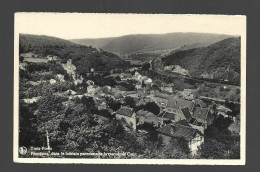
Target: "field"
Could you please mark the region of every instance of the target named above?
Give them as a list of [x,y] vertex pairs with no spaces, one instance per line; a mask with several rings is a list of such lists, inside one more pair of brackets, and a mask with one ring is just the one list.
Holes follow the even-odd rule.
[[48,59],[46,58],[37,58],[27,57],[29,58],[24,58],[24,61],[37,63],[41,63],[42,62],[47,63],[48,61]]

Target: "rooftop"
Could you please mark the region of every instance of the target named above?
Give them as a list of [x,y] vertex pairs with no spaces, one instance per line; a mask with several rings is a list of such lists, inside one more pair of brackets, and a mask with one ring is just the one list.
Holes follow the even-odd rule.
[[172,137],[180,137],[185,139],[188,140],[192,139],[195,135],[196,133],[200,133],[198,134],[203,135],[201,132],[196,129],[193,128],[189,126],[185,126],[177,123],[172,123],[174,124],[169,124],[157,130],[159,133]]
[[175,109],[183,108],[187,108],[186,107],[190,110],[188,111],[192,111],[192,110],[194,102],[186,100],[178,99],[169,99],[167,105],[167,107]]
[[207,118],[209,110],[209,108],[203,108],[197,107],[194,112],[193,115],[193,117],[197,119],[198,122],[204,122]]
[[116,112],[116,113],[121,115],[131,117],[134,111],[132,108],[128,107],[124,107],[126,106],[122,107]]
[[187,107],[182,109],[181,110],[183,114],[184,114],[185,118],[189,120],[190,119],[193,117],[191,115],[188,108]]

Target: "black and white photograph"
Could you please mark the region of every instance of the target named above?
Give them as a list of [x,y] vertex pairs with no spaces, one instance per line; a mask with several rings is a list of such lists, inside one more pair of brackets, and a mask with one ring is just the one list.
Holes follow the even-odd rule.
[[14,119],[13,158],[15,162],[30,163],[76,163],[99,164],[177,164],[190,165],[194,164],[209,165],[245,165],[246,103],[246,16],[236,15],[157,14],[67,13],[19,12],[15,14],[14,30]]

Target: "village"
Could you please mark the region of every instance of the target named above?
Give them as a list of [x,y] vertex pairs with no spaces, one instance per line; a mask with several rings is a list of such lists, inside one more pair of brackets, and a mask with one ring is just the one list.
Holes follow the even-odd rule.
[[[54,95],[68,97],[68,100],[62,103],[67,107],[71,101],[85,97],[93,99],[96,107],[99,111],[106,110],[119,121],[122,123],[126,131],[136,133],[140,136],[145,135],[150,132],[140,126],[146,124],[153,125],[156,129],[158,137],[162,138],[164,144],[168,144],[172,138],[181,138],[187,141],[191,154],[195,155],[204,142],[205,136],[205,130],[220,116],[227,118],[233,121],[229,128],[230,131],[239,134],[240,122],[239,115],[235,116],[230,115],[233,109],[225,106],[225,104],[213,101],[204,101],[199,94],[199,87],[195,89],[183,89],[182,91],[175,89],[175,85],[172,83],[159,82],[145,75],[140,67],[132,67],[128,69],[120,70],[111,70],[109,76],[103,76],[113,78],[116,82],[115,86],[106,85],[102,86],[98,85],[92,80],[86,80],[81,76],[77,76],[75,67],[70,60],[62,66],[72,77],[75,86],[84,84],[86,86],[79,86],[80,92],[70,89],[63,92],[58,92]],[[29,82],[36,85],[42,82],[48,82],[52,85],[61,82],[66,82],[63,75],[57,73],[56,78],[45,81]],[[98,77],[102,76],[100,71],[96,71],[92,67],[86,76]],[[25,98],[23,102],[30,104],[38,101],[40,97]],[[20,70],[25,70],[26,63],[20,63]],[[98,120],[106,121],[106,116],[98,116]],[[58,58],[49,56],[48,61],[54,61]],[[146,105],[150,103],[151,111]],[[117,107],[110,106],[117,104]]]

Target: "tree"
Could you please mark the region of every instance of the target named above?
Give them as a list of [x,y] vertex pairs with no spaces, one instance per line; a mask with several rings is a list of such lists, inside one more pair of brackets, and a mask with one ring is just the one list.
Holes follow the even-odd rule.
[[36,118],[30,109],[27,104],[25,104],[21,99],[19,102],[19,146],[25,146],[27,147],[32,146],[36,146],[38,139],[37,126],[37,122]]
[[144,105],[139,106],[137,109],[138,110],[143,109],[152,113],[156,115],[158,115],[160,112],[160,107],[154,102],[149,102]]
[[150,65],[150,63],[144,63],[141,68],[141,70],[145,71],[149,71]]
[[21,57],[20,55],[19,60],[20,63],[24,61],[24,57],[22,55]]
[[126,106],[127,105],[128,105],[133,108],[135,107],[135,100],[131,97],[125,97],[124,101]]
[[199,149],[198,153],[200,154],[201,158],[212,159],[225,159],[227,158],[225,153],[225,146],[224,144],[219,142],[214,139],[208,138],[209,139],[205,139],[205,141],[201,148],[202,149]]

